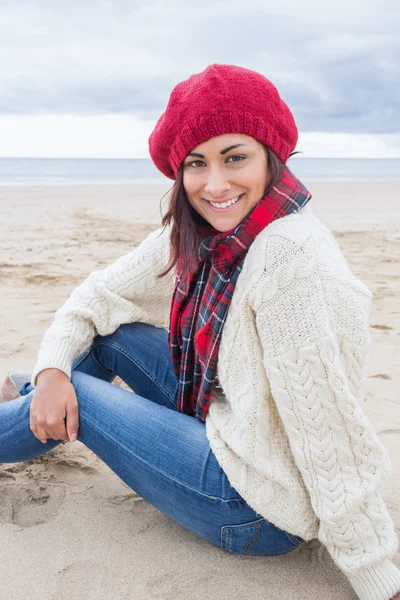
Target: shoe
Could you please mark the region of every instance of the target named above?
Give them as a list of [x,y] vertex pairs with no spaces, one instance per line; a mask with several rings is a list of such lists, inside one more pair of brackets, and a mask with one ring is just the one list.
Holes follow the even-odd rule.
[[3,383],[0,392],[0,404],[20,397],[20,390],[24,383],[31,380],[31,373],[27,372],[17,371],[11,371]]

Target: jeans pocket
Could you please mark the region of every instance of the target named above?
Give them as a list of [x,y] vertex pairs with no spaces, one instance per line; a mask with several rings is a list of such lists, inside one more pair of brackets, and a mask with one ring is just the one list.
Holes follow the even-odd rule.
[[257,555],[280,555],[291,551],[306,541],[300,537],[278,528],[273,524],[264,518],[259,518],[250,522],[236,525],[227,525],[221,527],[221,547],[224,549],[234,553]]
[[248,523],[221,527],[221,547],[232,552],[246,554],[251,554],[251,549],[260,537],[261,535],[262,524],[265,522],[265,518],[261,518]]

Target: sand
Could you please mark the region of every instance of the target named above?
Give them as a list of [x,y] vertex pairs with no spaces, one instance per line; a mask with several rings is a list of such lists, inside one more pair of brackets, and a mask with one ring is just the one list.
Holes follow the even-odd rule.
[[[199,539],[140,498],[80,442],[63,444],[51,452],[27,463],[0,465],[0,599],[5,600],[131,600],[241,599],[245,598],[351,600],[356,598],[345,576],[338,570],[324,546],[316,539],[290,553],[275,557],[234,556]],[[103,267],[134,247],[161,223],[160,202],[169,185],[148,186],[0,187],[2,230],[0,240],[0,380],[12,369],[32,370],[43,333],[70,292],[93,270]],[[400,183],[315,183],[304,181],[313,194],[313,211],[333,232],[355,275],[367,284],[374,294],[371,321],[373,344],[368,370],[365,410],[392,459],[394,474],[381,491],[399,532],[400,524],[400,464],[397,457],[400,440],[400,276]],[[393,560],[400,566],[399,554]]]

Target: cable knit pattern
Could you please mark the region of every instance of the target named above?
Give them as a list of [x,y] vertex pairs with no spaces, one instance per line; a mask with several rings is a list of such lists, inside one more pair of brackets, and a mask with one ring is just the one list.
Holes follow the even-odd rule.
[[[390,560],[398,551],[398,540],[392,519],[378,489],[392,473],[390,458],[363,409],[366,367],[371,344],[369,321],[372,295],[369,289],[353,275],[334,237],[315,216],[308,203],[301,211],[274,221],[260,233],[250,247],[238,279],[222,334],[218,359],[218,380],[221,387],[215,387],[206,423],[206,433],[213,451],[233,486],[257,512],[280,528],[310,540],[316,537],[325,545],[336,564],[346,575],[360,600],[389,600],[400,588],[400,569]],[[103,334],[111,333],[122,323],[141,320],[167,328],[173,285],[172,277],[157,280],[155,276],[167,263],[169,248],[169,232],[160,229],[150,235],[138,248],[103,271],[92,274],[57,313],[54,322],[43,341],[34,375],[47,366],[57,367],[70,374],[72,359],[89,346],[96,331]]]

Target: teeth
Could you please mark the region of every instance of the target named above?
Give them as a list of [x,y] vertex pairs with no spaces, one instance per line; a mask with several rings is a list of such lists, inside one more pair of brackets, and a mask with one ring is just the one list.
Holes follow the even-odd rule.
[[221,208],[225,208],[237,202],[237,201],[240,197],[240,195],[227,202],[221,203],[216,203],[210,202],[214,207]]

